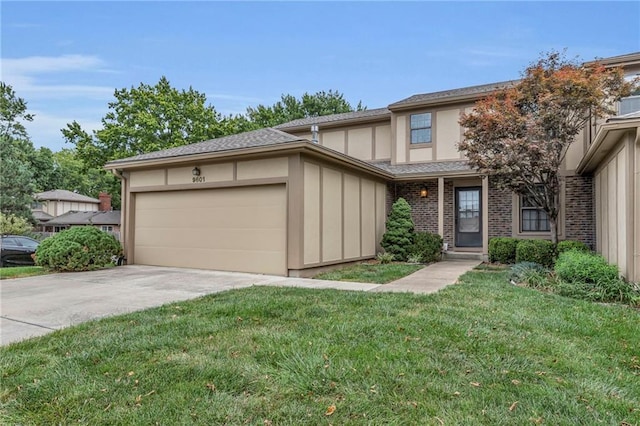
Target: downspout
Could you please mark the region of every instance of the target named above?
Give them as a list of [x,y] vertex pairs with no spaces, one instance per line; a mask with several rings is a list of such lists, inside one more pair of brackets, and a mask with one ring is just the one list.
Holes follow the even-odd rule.
[[121,180],[121,212],[120,235],[120,240],[123,250],[123,255],[117,262],[118,266],[125,264],[128,256],[128,244],[127,237],[128,223],[125,219],[128,208],[128,200],[126,188],[127,187],[126,183],[127,179],[122,170],[118,169],[110,169],[114,176]]

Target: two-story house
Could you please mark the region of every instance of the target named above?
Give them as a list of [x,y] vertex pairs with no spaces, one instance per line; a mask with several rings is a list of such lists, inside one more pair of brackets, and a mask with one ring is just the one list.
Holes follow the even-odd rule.
[[[471,169],[455,145],[463,138],[460,115],[473,109],[475,101],[512,81],[411,96],[383,108],[296,120],[279,126],[113,161],[107,165],[123,181],[123,239],[129,263],[254,272],[284,275],[308,275],[320,267],[372,258],[378,251],[391,202],[402,196],[411,204],[416,229],[442,234],[448,252],[486,257],[490,237],[550,238],[547,215],[528,200],[495,188],[490,180]],[[571,146],[562,169],[563,181],[559,230],[561,239],[581,240],[605,254],[628,278],[640,280],[640,141],[638,135],[637,97],[621,101],[621,116],[588,126]],[[624,66],[630,76],[640,72],[640,53],[603,60],[609,66]]]

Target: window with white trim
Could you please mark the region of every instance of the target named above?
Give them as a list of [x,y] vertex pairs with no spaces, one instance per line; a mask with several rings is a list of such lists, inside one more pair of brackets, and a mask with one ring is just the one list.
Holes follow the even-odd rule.
[[[623,115],[632,113],[640,111],[640,88],[637,88],[627,97],[620,99],[618,111],[619,115]],[[638,76],[636,75],[625,76],[625,81],[630,82],[634,81]]]
[[539,206],[531,196],[520,196],[520,226],[521,232],[546,232],[550,231],[550,224],[547,213]]
[[410,117],[410,130],[411,134],[410,139],[411,144],[428,143],[432,142],[432,118],[431,113],[422,113],[420,114],[412,114]]
[[109,225],[102,225],[101,228],[102,231],[107,232],[113,232],[113,226]]

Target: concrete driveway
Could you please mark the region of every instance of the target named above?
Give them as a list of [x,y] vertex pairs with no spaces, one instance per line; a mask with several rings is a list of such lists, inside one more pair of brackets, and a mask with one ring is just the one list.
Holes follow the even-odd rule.
[[330,288],[367,291],[379,286],[375,284],[352,283],[213,271],[133,265],[104,270],[78,273],[64,273],[0,281],[0,316],[1,324],[0,346],[30,337],[42,335],[61,328],[98,318],[139,310],[172,302],[196,298],[208,294],[256,285],[305,287],[310,288]]

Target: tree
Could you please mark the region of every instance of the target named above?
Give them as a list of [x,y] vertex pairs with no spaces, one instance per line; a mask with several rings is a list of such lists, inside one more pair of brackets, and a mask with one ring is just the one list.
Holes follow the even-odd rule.
[[3,82],[0,82],[0,135],[6,136],[12,139],[29,139],[24,125],[19,121],[33,121],[33,115],[26,113],[27,105],[23,99],[16,96],[15,92],[11,86]]
[[481,173],[489,176],[498,188],[508,189],[519,195],[528,197],[547,214],[550,223],[552,240],[555,244],[559,238],[557,224],[559,209],[559,197],[561,180],[559,169],[570,145],[592,117],[603,117],[613,113],[613,102],[630,93],[631,84],[625,82],[621,69],[607,69],[599,63],[581,64],[565,59],[564,55],[557,52],[550,52],[526,69],[520,82],[510,87],[499,90],[476,103],[474,111],[461,117],[460,123],[465,129],[464,140],[458,144],[458,149],[467,156],[469,165]]
[[393,254],[396,260],[406,260],[411,251],[414,240],[414,223],[411,216],[411,208],[407,201],[403,198],[399,198],[393,205],[386,222],[386,231],[381,242],[381,246],[389,253]]
[[62,132],[66,140],[75,145],[78,157],[89,167],[101,167],[108,161],[206,140],[223,135],[229,124],[221,125],[222,117],[215,111],[214,107],[206,104],[206,97],[192,88],[180,91],[172,87],[164,75],[155,86],[141,84],[136,88],[115,90],[115,100],[107,105],[109,110],[102,120],[102,129],[96,131],[91,135],[82,129],[76,121],[70,123]]
[[32,230],[32,226],[30,222],[26,219],[12,214],[8,215],[4,214],[0,211],[0,234],[5,235],[26,235]]
[[[354,109],[349,102],[344,99],[344,95],[337,91],[328,90],[328,92],[320,91],[314,94],[304,93],[300,100],[293,96],[283,94],[280,101],[271,106],[258,105],[255,109],[251,107],[247,108],[247,117],[254,126],[254,128],[271,127],[297,119],[309,117],[313,117],[354,111]],[[360,111],[365,109],[360,101],[355,110]]]

